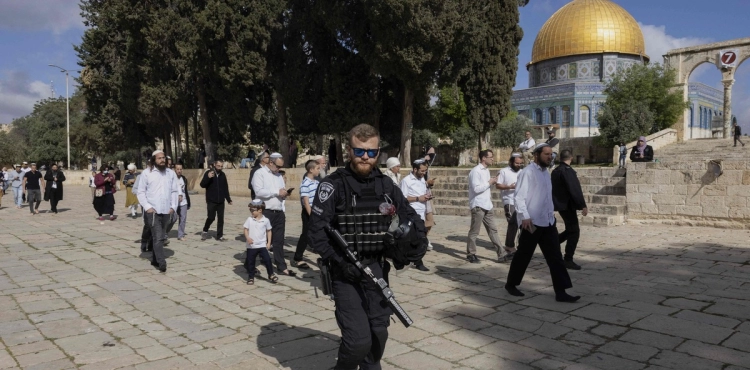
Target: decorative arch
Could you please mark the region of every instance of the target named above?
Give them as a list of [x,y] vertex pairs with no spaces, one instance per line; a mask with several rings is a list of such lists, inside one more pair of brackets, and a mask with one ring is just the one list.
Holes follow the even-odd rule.
[[[717,65],[720,51],[732,49],[737,51],[737,68],[722,69],[722,81],[724,85],[723,128],[724,137],[728,137],[730,132],[731,108],[731,95],[735,72],[746,60],[750,59],[750,38],[745,38],[690,47],[671,50],[664,57],[664,65],[677,71],[677,79],[675,83],[675,88],[682,89],[684,100],[688,101],[688,85],[689,77],[697,67],[704,63],[711,63]],[[678,134],[678,139],[682,141],[689,139],[688,129],[690,122],[690,115],[688,109],[685,109],[682,120],[675,124]],[[711,122],[713,114],[709,118],[708,127],[712,126]]]
[[535,118],[534,116],[535,122],[538,126],[539,125],[543,124],[543,111],[540,109],[536,109],[534,112]]

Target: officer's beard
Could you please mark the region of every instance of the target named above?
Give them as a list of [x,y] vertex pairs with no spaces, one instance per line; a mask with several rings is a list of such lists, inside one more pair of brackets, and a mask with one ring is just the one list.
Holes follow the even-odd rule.
[[355,159],[350,162],[350,167],[354,173],[362,177],[368,177],[371,173],[374,167],[374,163],[360,159]]

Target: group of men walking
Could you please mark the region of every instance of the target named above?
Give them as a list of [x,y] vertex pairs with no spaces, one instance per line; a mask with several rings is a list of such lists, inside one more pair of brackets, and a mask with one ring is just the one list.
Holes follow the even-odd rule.
[[[573,154],[565,149],[560,156],[561,164],[550,173],[553,162],[553,149],[547,142],[535,146],[531,152],[532,162],[523,169],[523,153],[512,153],[507,166],[494,177],[488,171],[494,160],[492,150],[480,151],[480,162],[469,174],[469,200],[471,211],[471,223],[467,244],[467,261],[474,263],[480,262],[476,254],[476,239],[483,223],[496,250],[498,262],[511,261],[505,289],[513,296],[524,296],[518,288],[537,246],[541,249],[551,273],[556,299],[562,302],[575,302],[581,297],[568,295],[565,290],[573,287],[567,269],[578,270],[582,268],[574,262],[573,258],[580,234],[577,211],[581,210],[585,217],[588,211],[576,173],[570,166]],[[504,244],[500,242],[494,217],[491,187],[501,190],[505,215],[508,225]],[[565,231],[559,234],[556,225],[555,211],[559,212],[565,224]],[[566,241],[565,256],[561,253],[561,245]],[[517,250],[515,240],[519,230]]]
[[50,201],[50,208],[49,212],[56,216],[58,212],[57,206],[59,201],[63,199],[63,183],[66,179],[64,173],[59,168],[57,164],[52,164],[48,170],[43,174],[37,168],[36,162],[30,164],[23,162],[22,165],[15,164],[11,170],[3,170],[0,176],[0,206],[5,189],[12,189],[13,197],[13,203],[17,209],[21,209],[24,202],[28,202],[31,215],[39,214],[39,207],[42,200]]

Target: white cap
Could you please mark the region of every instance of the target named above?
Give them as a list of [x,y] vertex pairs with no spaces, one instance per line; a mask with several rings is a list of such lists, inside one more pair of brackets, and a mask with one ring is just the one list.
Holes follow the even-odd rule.
[[280,153],[276,152],[275,152],[270,155],[270,157],[271,159],[282,158],[282,155]]
[[25,161],[21,163],[25,165],[29,163]]
[[127,168],[129,170],[135,170],[136,168],[136,166],[132,163],[128,165]]
[[400,163],[397,157],[391,157],[387,159],[386,163],[387,169],[390,169],[397,166],[400,166]]
[[250,206],[260,206],[264,204],[262,200],[258,199],[254,199],[250,204]]
[[156,151],[152,152],[152,157],[154,157],[158,154],[162,154],[165,153],[161,150],[154,150]]

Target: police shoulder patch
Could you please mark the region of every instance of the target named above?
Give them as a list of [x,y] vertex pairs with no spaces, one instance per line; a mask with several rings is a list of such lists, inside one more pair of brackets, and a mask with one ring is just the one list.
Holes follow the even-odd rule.
[[317,195],[321,201],[322,202],[326,202],[332,195],[335,189],[334,188],[332,184],[328,182],[324,182],[319,185],[318,189],[318,193]]

